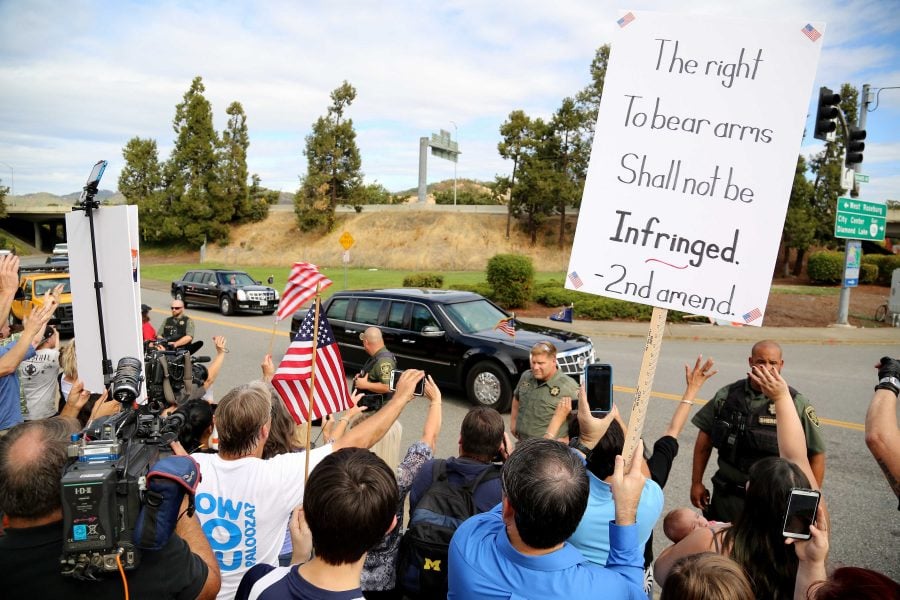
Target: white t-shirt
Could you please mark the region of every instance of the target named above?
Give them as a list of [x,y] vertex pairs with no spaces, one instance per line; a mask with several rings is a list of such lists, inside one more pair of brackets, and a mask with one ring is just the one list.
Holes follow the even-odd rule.
[[[278,554],[282,546],[291,511],[302,503],[304,486],[305,452],[280,455],[267,460],[250,457],[236,460],[224,460],[216,454],[193,453],[200,467],[202,477],[195,500],[197,514],[217,560],[221,571],[221,588],[217,597],[222,600],[233,598],[244,573],[256,564],[278,565]],[[330,444],[310,451],[310,471],[333,450]]]
[[28,420],[38,420],[54,416],[58,410],[59,398],[58,375],[60,370],[58,349],[41,349],[36,351],[35,356],[20,363],[18,367],[18,372],[21,394],[24,399],[27,412],[23,410],[23,419]]

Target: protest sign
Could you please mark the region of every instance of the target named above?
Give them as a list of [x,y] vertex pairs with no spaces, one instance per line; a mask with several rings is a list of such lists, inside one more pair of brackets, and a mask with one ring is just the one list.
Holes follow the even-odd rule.
[[762,323],[824,32],[823,23],[736,20],[731,18],[632,11],[623,13],[615,29],[566,285],[569,289],[757,326]]

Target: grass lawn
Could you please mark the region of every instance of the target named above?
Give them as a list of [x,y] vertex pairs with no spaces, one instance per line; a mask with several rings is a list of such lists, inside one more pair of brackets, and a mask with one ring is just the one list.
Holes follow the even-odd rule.
[[[335,283],[323,292],[323,297],[329,297],[333,292],[348,289],[389,288],[402,287],[403,279],[412,272],[404,270],[374,270],[355,268],[322,268],[321,272]],[[282,266],[269,268],[265,267],[251,267],[245,268],[229,266],[213,263],[199,264],[175,264],[141,265],[141,278],[168,283],[180,279],[188,270],[217,268],[241,270],[248,273],[255,279],[264,282],[270,275],[275,277],[273,286],[280,291],[284,288],[290,269]],[[451,289],[456,285],[474,285],[487,280],[483,271],[444,271],[444,289]],[[542,272],[535,274],[535,281],[540,282],[552,279],[563,281],[565,276],[564,272]]]

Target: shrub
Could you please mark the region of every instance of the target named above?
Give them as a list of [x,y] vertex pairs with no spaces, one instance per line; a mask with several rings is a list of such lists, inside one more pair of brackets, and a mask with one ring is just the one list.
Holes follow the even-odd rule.
[[452,289],[463,291],[467,291],[479,294],[493,301],[497,301],[494,297],[492,288],[485,282],[480,282],[474,285],[466,284],[455,284]]
[[436,273],[415,273],[407,275],[403,281],[403,287],[430,288],[439,289],[443,287],[444,279],[443,275]]
[[900,255],[884,255],[881,260],[879,265],[877,281],[876,282],[878,285],[889,286],[891,285],[892,274],[894,270],[900,268]]
[[877,265],[864,262],[860,266],[860,283],[865,284],[873,284],[877,281],[879,273],[879,269]]
[[[554,280],[540,283],[534,291],[534,300],[550,308],[556,308],[573,304],[575,318],[586,318],[598,320],[608,320],[617,319],[643,321],[649,321],[654,307],[626,301],[603,297],[576,291],[565,289],[562,283]],[[671,322],[680,322],[687,313],[669,310],[667,320]]]
[[493,291],[492,295],[496,302],[505,308],[515,308],[524,306],[531,300],[534,283],[534,268],[530,257],[514,254],[499,254],[492,257],[487,263],[487,280]]
[[807,272],[811,282],[821,284],[833,284],[840,283],[842,279],[844,263],[844,253],[835,251],[821,251],[812,253],[809,257],[807,267]]

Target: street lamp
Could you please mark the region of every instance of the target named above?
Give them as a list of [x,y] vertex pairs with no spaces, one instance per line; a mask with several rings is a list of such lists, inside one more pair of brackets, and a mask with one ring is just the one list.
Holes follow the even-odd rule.
[[15,195],[14,184],[14,170],[12,166],[4,162],[0,162],[0,165],[3,165],[10,169],[11,175],[10,193],[13,197]]
[[[453,193],[454,207],[457,203],[457,161],[455,156],[454,159],[454,178]],[[453,124],[454,128],[454,139],[458,142],[458,131],[457,124],[453,120],[449,121]]]

